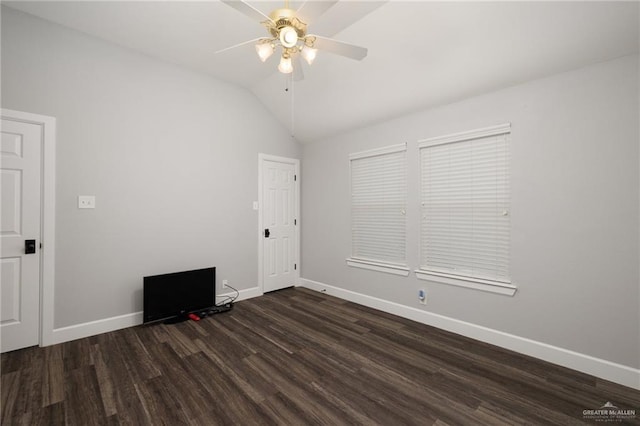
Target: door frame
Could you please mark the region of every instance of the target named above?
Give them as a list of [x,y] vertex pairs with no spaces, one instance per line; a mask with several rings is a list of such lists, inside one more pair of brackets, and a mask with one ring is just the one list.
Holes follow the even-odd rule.
[[54,299],[55,277],[55,208],[56,130],[56,118],[42,115],[1,108],[1,118],[9,120],[39,125],[42,133],[41,168],[41,206],[40,223],[41,227],[40,240],[41,244],[40,257],[39,310],[40,314],[39,331],[39,346],[46,346],[54,344],[53,334],[54,326]]
[[296,178],[294,182],[294,213],[296,221],[295,232],[295,245],[294,254],[297,267],[294,273],[294,285],[299,287],[301,265],[300,254],[300,180],[300,160],[298,159],[271,155],[260,153],[258,155],[258,286],[260,294],[264,294],[264,266],[263,221],[263,174],[265,161],[277,162],[294,165]]

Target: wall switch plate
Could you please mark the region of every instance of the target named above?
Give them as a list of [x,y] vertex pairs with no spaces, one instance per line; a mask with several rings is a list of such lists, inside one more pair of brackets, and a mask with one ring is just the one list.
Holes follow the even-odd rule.
[[96,198],[95,196],[84,195],[80,195],[79,197],[78,195],[78,208],[81,209],[93,209],[95,208]]
[[259,208],[259,206],[258,201],[253,201],[253,205],[252,203],[253,210],[258,210]]

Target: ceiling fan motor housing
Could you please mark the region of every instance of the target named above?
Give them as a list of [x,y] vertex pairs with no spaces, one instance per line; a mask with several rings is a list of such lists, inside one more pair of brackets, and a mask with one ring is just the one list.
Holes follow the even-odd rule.
[[274,38],[280,38],[280,31],[284,28],[289,27],[295,30],[299,39],[303,39],[305,37],[307,24],[301,21],[296,15],[294,10],[286,8],[273,10],[270,15],[271,21],[265,21],[264,23]]

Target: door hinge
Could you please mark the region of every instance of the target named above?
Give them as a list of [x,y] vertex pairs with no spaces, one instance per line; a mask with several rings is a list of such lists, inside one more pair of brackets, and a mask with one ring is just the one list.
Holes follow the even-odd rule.
[[294,174],[294,181],[297,181],[297,175]]
[[294,219],[294,226],[297,225],[297,219]]
[[41,250],[43,246],[42,243],[39,243],[39,247]]
[[297,270],[297,264],[294,264],[294,270]]

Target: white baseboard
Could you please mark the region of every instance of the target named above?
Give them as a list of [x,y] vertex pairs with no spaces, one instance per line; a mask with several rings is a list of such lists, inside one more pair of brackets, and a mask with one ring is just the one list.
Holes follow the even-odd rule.
[[[107,318],[70,326],[59,328],[53,330],[51,344],[57,344],[92,336],[142,324],[143,320],[143,312],[136,312],[113,317]],[[259,296],[263,294],[259,287],[239,290],[239,294],[236,301],[244,300]],[[222,297],[235,295],[235,292],[228,293],[217,295]],[[220,303],[223,299],[218,300]]]
[[143,320],[143,315],[142,311],[118,316],[65,327],[59,328],[53,330],[53,339],[52,344],[56,344],[83,338],[142,324]]
[[485,327],[403,305],[303,278],[300,282],[300,286],[389,313],[481,341],[585,373],[636,389],[640,390],[640,370],[630,367],[558,347]]

